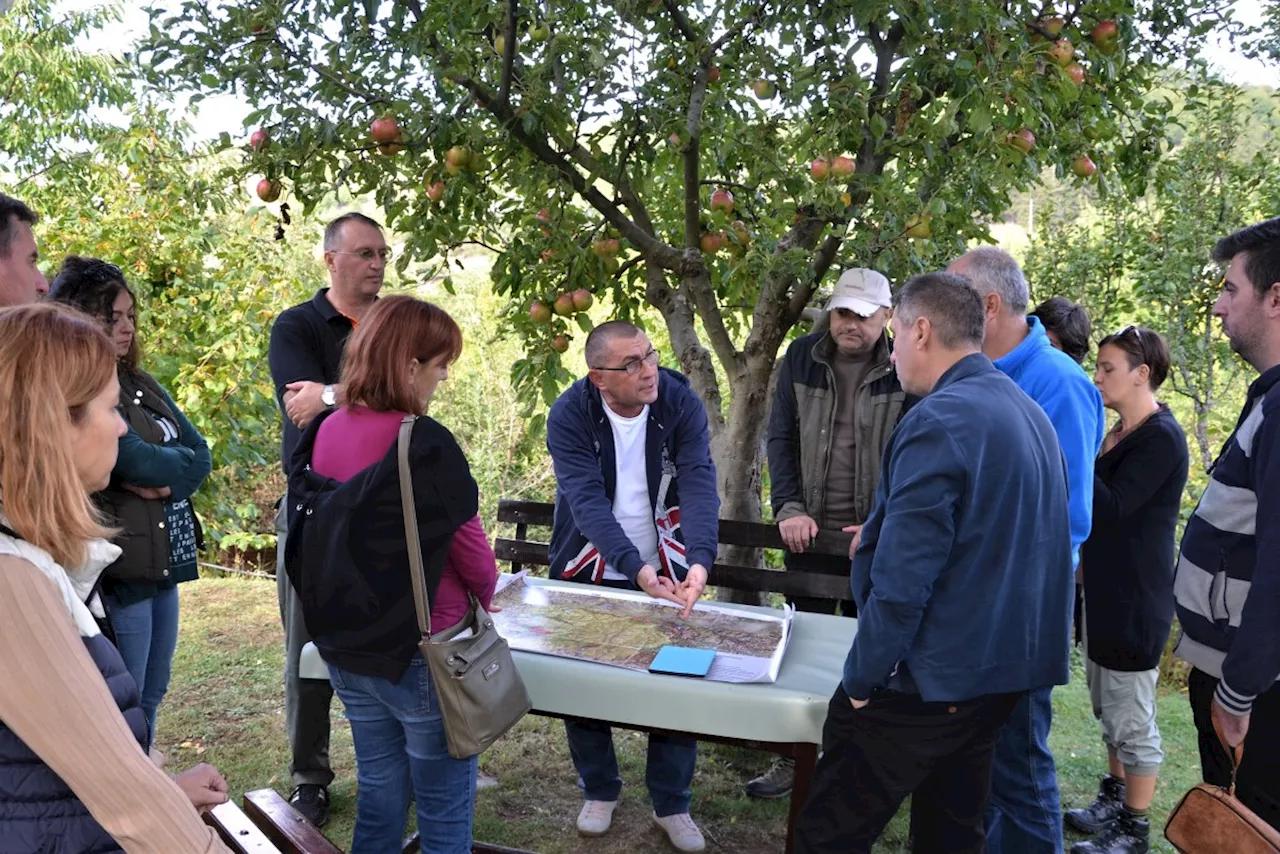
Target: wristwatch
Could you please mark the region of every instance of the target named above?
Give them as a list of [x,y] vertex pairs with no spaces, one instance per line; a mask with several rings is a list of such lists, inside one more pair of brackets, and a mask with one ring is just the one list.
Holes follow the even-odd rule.
[[335,386],[330,384],[325,386],[322,392],[321,399],[322,403],[327,407],[333,407],[336,403]]

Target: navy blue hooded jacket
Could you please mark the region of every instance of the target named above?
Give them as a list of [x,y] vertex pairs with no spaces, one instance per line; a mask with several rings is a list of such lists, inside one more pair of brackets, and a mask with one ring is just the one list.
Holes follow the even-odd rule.
[[[612,429],[604,410],[600,391],[585,377],[566,390],[552,407],[547,419],[547,446],[552,459],[557,485],[554,519],[550,547],[550,577],[560,578],[567,562],[577,556],[589,540],[600,552],[607,564],[634,581],[645,561],[611,513],[617,473]],[[708,424],[704,408],[685,375],[660,367],[657,400],[650,405],[646,433],[646,457],[650,504],[655,506],[665,463],[674,476],[664,504],[680,508],[679,538],[685,546],[688,565],[700,564],[710,571],[717,553],[719,504],[714,463],[710,454]]]
[[843,685],[850,698],[867,700],[878,687],[917,694],[926,702],[962,701],[984,695],[1021,692],[1067,682],[1073,585],[1066,467],[1053,425],[1042,409],[980,353],[963,357],[940,378],[932,392],[903,416],[886,447],[876,499],[851,566],[852,592],[858,606],[858,631],[846,661]]

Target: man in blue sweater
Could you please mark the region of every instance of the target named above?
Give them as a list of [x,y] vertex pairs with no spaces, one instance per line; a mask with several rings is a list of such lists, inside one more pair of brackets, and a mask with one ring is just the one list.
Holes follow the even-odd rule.
[[[1072,358],[1052,346],[1039,319],[1026,316],[1029,299],[1028,287],[1020,267],[1009,254],[995,247],[980,247],[965,254],[948,266],[948,271],[968,278],[983,298],[986,320],[985,355],[1044,411],[1053,426],[1067,464],[1070,506],[1070,568],[1051,582],[1073,591],[1073,569],[1078,563],[1079,549],[1090,534],[1093,490],[1093,465],[1104,435],[1105,421],[1101,396],[1092,381]],[[989,851],[993,854],[1063,854],[1062,818],[1055,763],[1047,742],[1052,721],[1050,681],[1033,689],[1013,713],[997,744],[993,771],[992,796],[987,822]]]
[[1280,827],[1280,623],[1280,417],[1280,217],[1244,229],[1219,241],[1212,257],[1228,265],[1222,291],[1213,308],[1233,349],[1260,375],[1251,385],[1236,428],[1221,451],[1198,506],[1185,528],[1175,579],[1176,612],[1183,631],[1175,653],[1193,666],[1188,682],[1205,781],[1226,787],[1231,781],[1231,762],[1223,745],[1238,747],[1248,734],[1249,748],[1238,771],[1237,796],[1272,827]]
[[982,852],[993,748],[1001,728],[1029,689],[1067,682],[1071,589],[1070,542],[1065,469],[1055,432],[1044,413],[981,353],[985,317],[981,297],[962,277],[933,272],[907,281],[894,301],[894,359],[903,390],[925,398],[902,417],[886,448],[875,502],[852,562],[851,585],[859,616],[858,630],[824,725],[823,746],[810,797],[797,823],[795,841],[798,854],[859,854],[867,852],[907,795],[914,801],[916,852]]
[[[555,470],[557,493],[550,547],[550,575],[554,578],[626,589],[639,589],[680,606],[687,616],[702,593],[717,552],[719,502],[705,407],[682,374],[658,366],[659,356],[645,335],[631,323],[611,321],[594,328],[584,345],[589,374],[566,390],[551,408],[547,422],[547,444]],[[703,851],[705,839],[689,814],[696,755],[695,740],[656,734],[650,735],[646,778],[656,821],[679,851]],[[576,822],[581,836],[602,836],[608,831],[622,786],[609,726],[596,721],[566,720],[567,739],[586,799]]]

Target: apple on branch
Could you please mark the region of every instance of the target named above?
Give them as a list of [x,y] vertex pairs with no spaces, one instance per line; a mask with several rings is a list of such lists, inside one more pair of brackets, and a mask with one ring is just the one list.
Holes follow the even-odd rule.
[[1083,66],[1076,62],[1072,62],[1063,69],[1067,75],[1077,87],[1083,85],[1086,78],[1086,72]]
[[558,335],[553,338],[551,343],[552,349],[561,354],[565,353],[569,348],[569,339],[564,335]]
[[767,100],[773,98],[777,93],[776,87],[771,81],[764,79],[757,79],[751,85],[756,97],[762,100]]
[[261,152],[266,150],[270,147],[271,141],[269,133],[263,128],[258,128],[249,136],[249,146],[255,152]]
[[374,120],[370,127],[370,135],[376,145],[387,145],[400,142],[401,132],[397,121],[394,116],[387,115]]
[[576,310],[573,298],[569,293],[559,294],[554,303],[553,307],[556,314],[565,317],[571,316]]
[[829,177],[831,170],[831,163],[826,157],[819,157],[811,162],[809,172],[814,181],[824,181]]
[[722,232],[709,232],[701,235],[699,244],[702,251],[707,254],[714,254],[723,249],[725,238]]
[[1036,138],[1032,131],[1026,128],[1022,128],[1016,132],[1011,134],[1007,138],[1007,142],[1011,145],[1024,153],[1029,153],[1036,146]]
[[260,200],[266,203],[271,203],[278,200],[282,192],[282,188],[279,182],[269,178],[263,178],[257,183],[256,192]]
[[834,158],[831,163],[831,172],[834,177],[838,179],[845,180],[851,177],[855,173],[856,166],[853,160],[847,156],[842,155]]
[[710,209],[713,211],[718,211],[727,215],[733,212],[734,206],[734,197],[728,190],[720,189],[712,193],[710,199]]
[[529,311],[529,315],[533,322],[540,324],[546,324],[551,322],[553,314],[551,308],[541,301],[536,300],[531,303]]
[[1074,47],[1072,43],[1069,39],[1063,38],[1055,42],[1053,46],[1048,50],[1048,55],[1051,61],[1060,66],[1064,67],[1073,62],[1074,56]]
[[574,307],[577,311],[586,311],[591,308],[594,302],[594,298],[591,292],[585,289],[579,288],[572,293],[571,300]]
[[1073,160],[1071,167],[1072,171],[1076,176],[1086,179],[1091,177],[1096,173],[1097,167],[1090,157],[1086,155],[1082,155]]
[[931,217],[928,213],[917,216],[913,216],[907,220],[905,232],[906,236],[911,239],[927,239],[932,236],[931,225]]
[[1098,23],[1090,33],[1090,40],[1103,54],[1113,54],[1119,46],[1119,29],[1117,23],[1113,20],[1105,20]]
[[442,181],[437,180],[426,185],[425,191],[428,198],[432,203],[438,203],[443,197],[445,193],[445,186]]

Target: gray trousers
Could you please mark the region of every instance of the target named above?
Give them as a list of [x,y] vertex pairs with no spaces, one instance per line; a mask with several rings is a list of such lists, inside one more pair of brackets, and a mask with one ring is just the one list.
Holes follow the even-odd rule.
[[281,617],[285,638],[285,666],[284,675],[286,728],[291,752],[290,772],[293,785],[312,784],[327,786],[335,779],[329,761],[330,728],[330,707],[334,689],[327,680],[303,679],[298,675],[301,650],[309,640],[299,599],[284,568],[284,554],[287,531],[287,495],[281,500],[275,521],[275,528],[278,538],[276,574]]

